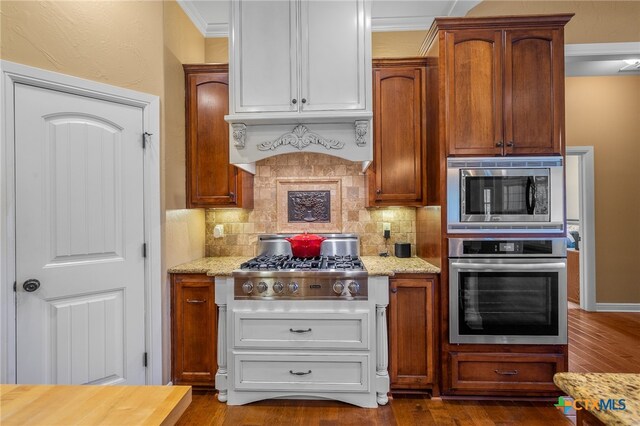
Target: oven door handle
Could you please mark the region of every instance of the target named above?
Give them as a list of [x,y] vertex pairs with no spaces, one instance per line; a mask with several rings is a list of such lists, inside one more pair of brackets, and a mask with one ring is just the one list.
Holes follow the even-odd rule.
[[505,264],[470,263],[453,262],[450,267],[455,268],[469,270],[493,270],[502,271],[507,270],[512,271],[516,270],[517,271],[523,270],[528,271],[532,271],[546,269],[566,269],[566,264],[561,262],[547,263]]

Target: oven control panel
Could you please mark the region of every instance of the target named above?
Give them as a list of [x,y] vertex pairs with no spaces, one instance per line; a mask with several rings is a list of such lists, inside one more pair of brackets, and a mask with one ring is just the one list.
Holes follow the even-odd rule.
[[367,300],[368,294],[367,277],[318,277],[296,276],[265,277],[255,276],[235,276],[234,281],[234,299],[293,299],[316,300],[336,299],[355,300]]

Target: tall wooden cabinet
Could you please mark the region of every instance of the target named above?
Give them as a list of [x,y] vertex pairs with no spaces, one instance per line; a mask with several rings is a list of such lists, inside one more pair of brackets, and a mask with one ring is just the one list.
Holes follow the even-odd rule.
[[215,378],[217,367],[217,322],[216,307],[214,298],[215,292],[214,277],[210,277],[203,274],[171,274],[171,302],[172,382],[176,385],[188,385],[205,388],[213,388],[215,384]]
[[447,155],[541,155],[562,154],[564,150],[564,47],[563,28],[572,14],[527,17],[485,18],[438,18],[436,23],[439,34],[441,93],[440,91],[441,119],[440,124],[446,143]]
[[184,65],[186,89],[186,181],[187,207],[234,207],[253,208],[253,175],[229,164],[229,126],[224,120],[224,116],[228,114],[229,100],[228,67],[225,63],[214,65]]
[[436,318],[434,301],[436,296],[437,275],[406,274],[390,278],[390,292],[388,324],[390,341],[389,370],[392,391],[417,391],[431,389],[436,396],[438,392],[436,377]]
[[[468,18],[436,18],[430,31],[438,45],[438,121],[437,136],[427,138],[429,204],[441,206],[437,212],[418,209],[417,235],[441,234],[437,243],[418,240],[418,255],[427,258],[438,258],[441,269],[441,296],[437,300],[440,316],[438,342],[440,346],[439,383],[441,393],[451,396],[554,396],[560,393],[553,383],[553,374],[567,369],[568,346],[564,344],[457,344],[449,342],[449,273],[448,240],[461,234],[447,234],[447,176],[446,161],[449,156],[564,155],[564,26],[571,18],[571,13],[559,15]],[[485,238],[486,234],[464,234],[468,238]],[[546,237],[550,235],[530,234],[529,237]]]
[[409,58],[407,59],[377,59],[373,61],[374,161],[368,171],[368,203],[369,207],[380,206],[421,206],[426,204],[426,176],[427,76],[427,64],[434,60],[425,58]]

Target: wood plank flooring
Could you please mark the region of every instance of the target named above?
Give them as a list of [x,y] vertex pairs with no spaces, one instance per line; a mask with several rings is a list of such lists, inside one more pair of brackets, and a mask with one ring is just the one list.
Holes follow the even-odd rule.
[[[194,393],[192,403],[180,420],[178,425],[231,425],[235,426],[280,425],[320,426],[331,425],[464,425],[479,425],[483,426],[500,425],[572,425],[554,406],[553,402],[432,400],[421,396],[392,398],[388,405],[375,409],[366,409],[329,401],[264,401],[242,406],[228,406],[217,401],[213,392]],[[569,370],[577,372],[625,372],[640,373],[640,314],[622,313],[591,313],[575,309],[569,309]]]

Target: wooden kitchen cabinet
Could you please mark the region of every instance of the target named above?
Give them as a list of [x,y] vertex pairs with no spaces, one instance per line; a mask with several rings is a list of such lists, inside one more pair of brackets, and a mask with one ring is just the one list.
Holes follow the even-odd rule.
[[426,204],[426,145],[427,65],[434,59],[420,58],[408,59],[378,59],[373,61],[374,99],[373,103],[374,117],[374,161],[368,170],[368,206],[422,206]]
[[215,291],[214,277],[210,277],[203,274],[171,274],[171,340],[172,382],[176,385],[190,385],[195,387],[214,388],[217,366],[217,326],[216,305],[214,299]]
[[566,357],[562,354],[536,353],[500,353],[452,352],[449,354],[452,379],[451,388],[461,394],[472,394],[476,395],[484,393],[493,394],[503,392],[524,393],[528,394],[539,393],[554,393],[559,391],[553,381],[553,374],[566,370]]
[[435,323],[436,319],[434,302],[437,282],[437,275],[412,275],[407,274],[391,278],[389,282],[390,286],[389,315],[388,321],[390,346],[389,355],[389,371],[392,391],[405,390],[423,390],[430,389],[434,390],[434,394],[438,394],[435,376],[435,357],[437,352],[435,346]]
[[253,208],[253,175],[229,164],[229,126],[224,120],[224,116],[228,113],[229,99],[228,68],[227,64],[217,65],[184,65],[186,88],[186,191],[188,208],[206,207],[234,207]]
[[435,24],[439,32],[440,84],[441,126],[448,155],[498,156],[503,155],[562,155],[564,150],[564,43],[563,28],[572,15],[560,15],[489,18],[438,18]]
[[568,301],[580,305],[580,258],[579,251],[570,249],[567,249],[567,295]]

